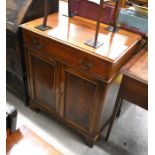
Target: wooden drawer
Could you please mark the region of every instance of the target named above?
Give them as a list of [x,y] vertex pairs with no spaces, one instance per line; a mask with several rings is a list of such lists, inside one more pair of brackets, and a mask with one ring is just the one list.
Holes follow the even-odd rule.
[[[47,57],[50,56],[55,59],[67,65],[69,65],[88,72],[104,80],[108,80],[109,76],[109,72],[111,65],[110,63],[103,61],[102,61],[96,57],[93,56],[87,53],[85,53],[79,50],[74,48],[74,50],[68,46],[57,42],[53,40],[51,43],[51,40],[47,38],[44,38],[35,34],[35,33],[24,31],[24,42],[25,46],[27,46],[31,48],[33,48],[33,50],[37,52],[41,52],[41,54],[43,54],[42,52],[44,52]],[[62,50],[63,48],[63,52]]]

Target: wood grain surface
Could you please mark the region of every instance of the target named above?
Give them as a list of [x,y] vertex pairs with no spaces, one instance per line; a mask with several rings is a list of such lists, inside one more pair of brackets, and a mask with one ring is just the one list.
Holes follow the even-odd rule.
[[98,37],[98,41],[103,42],[103,45],[96,49],[84,44],[85,42],[86,41],[90,39],[94,39],[95,33],[96,22],[91,20],[90,20],[80,17],[74,16],[76,17],[70,18],[62,15],[62,14],[55,13],[50,15],[49,16],[47,25],[52,27],[52,29],[45,31],[40,31],[34,27],[40,24],[41,24],[43,19],[42,18],[26,23],[20,26],[26,29],[31,30],[31,31],[52,39],[62,43],[68,45],[86,52],[96,56],[100,58],[105,59],[110,62],[112,62],[116,61],[123,55],[138,42],[141,38],[141,36],[121,29],[118,32],[114,33],[106,31],[105,28],[108,26],[104,24],[100,24],[100,32]]
[[46,142],[42,139],[36,134],[31,130],[25,126],[22,126],[21,128],[16,131],[11,135],[7,137],[6,142],[6,154],[9,155],[43,155],[62,155],[62,153],[57,150],[52,146]]
[[121,69],[121,73],[123,74],[139,80],[145,83],[149,82],[148,81],[148,50],[146,46],[145,48],[140,51],[137,56],[136,56],[132,59]]

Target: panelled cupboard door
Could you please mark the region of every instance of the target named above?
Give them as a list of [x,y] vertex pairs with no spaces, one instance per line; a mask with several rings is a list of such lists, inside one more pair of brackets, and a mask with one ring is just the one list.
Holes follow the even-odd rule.
[[96,117],[97,113],[95,109],[99,106],[99,104],[101,97],[103,93],[103,85],[100,81],[93,77],[87,74],[86,72],[77,70],[66,66],[61,65],[61,85],[60,90],[61,94],[60,103],[61,109],[60,113],[60,117],[72,125],[72,126],[81,130],[88,133],[92,133],[93,132],[94,124],[95,124],[94,119]]
[[56,78],[57,70],[56,72],[57,63],[53,60],[50,59],[50,61],[45,58],[44,59],[41,55],[40,57],[37,51],[36,53],[38,54],[36,56],[35,51],[29,50],[28,52],[27,49],[25,53],[27,56],[28,66],[29,82],[29,86],[31,99],[32,104],[36,104],[35,106],[40,108],[40,107],[52,112],[56,112],[58,108],[57,105],[58,105],[56,99],[56,86],[57,82]]

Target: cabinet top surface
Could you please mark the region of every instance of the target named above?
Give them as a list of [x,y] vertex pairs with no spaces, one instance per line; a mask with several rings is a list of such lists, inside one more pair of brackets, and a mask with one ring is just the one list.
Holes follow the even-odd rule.
[[134,57],[121,69],[121,72],[126,75],[141,81],[145,83],[149,82],[148,81],[148,50],[149,49],[145,48],[143,49]]
[[92,39],[94,39],[95,35],[95,31],[96,23],[95,21],[90,20],[80,17],[74,16],[76,17],[70,18],[65,16],[60,13],[55,13],[48,16],[48,20],[47,25],[52,27],[53,28],[45,31],[41,31],[35,28],[35,26],[41,25],[44,18],[40,18],[29,22],[22,25],[20,26],[23,28],[36,33],[43,36],[67,45],[80,50],[84,52],[89,53],[102,59],[106,60],[110,62],[114,62],[118,60],[136,44],[141,38],[141,36],[124,30],[119,29],[119,31],[115,33],[109,32],[105,30],[104,29],[108,26],[104,24],[100,24],[100,28],[98,37],[98,41],[102,42],[104,44],[102,45],[96,49],[87,45],[84,44],[87,40]]

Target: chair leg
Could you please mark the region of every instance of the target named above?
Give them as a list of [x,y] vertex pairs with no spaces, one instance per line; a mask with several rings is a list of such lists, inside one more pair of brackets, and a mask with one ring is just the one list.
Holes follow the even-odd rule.
[[115,118],[119,108],[122,103],[123,99],[118,96],[117,98],[113,112],[110,122],[109,126],[105,140],[108,141],[110,135],[113,125]]

